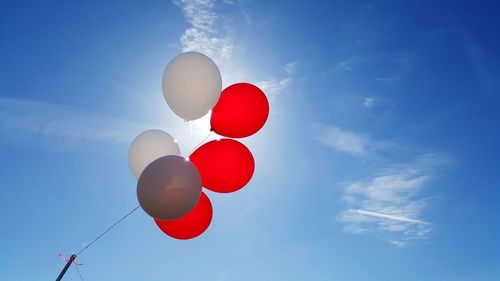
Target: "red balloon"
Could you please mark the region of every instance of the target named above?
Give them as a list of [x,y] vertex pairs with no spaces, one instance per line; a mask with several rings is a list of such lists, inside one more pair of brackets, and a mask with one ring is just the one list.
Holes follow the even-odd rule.
[[187,214],[175,220],[162,220],[154,219],[159,228],[166,234],[174,238],[183,240],[195,238],[203,233],[207,229],[211,222],[213,214],[213,209],[210,201],[207,195],[202,192],[200,199],[193,209]]
[[193,152],[189,158],[192,163],[196,166],[200,174],[202,181],[202,186],[212,191],[223,193],[233,192],[239,190],[249,182],[253,174],[255,167],[255,163],[252,155],[249,149],[241,143],[232,139],[223,139],[211,141],[201,146]]
[[247,83],[238,83],[230,86],[223,90],[219,99],[212,111],[210,124],[213,131],[220,135],[233,138],[242,138],[252,135],[258,131],[264,126],[269,114],[269,103],[263,91],[254,85]]

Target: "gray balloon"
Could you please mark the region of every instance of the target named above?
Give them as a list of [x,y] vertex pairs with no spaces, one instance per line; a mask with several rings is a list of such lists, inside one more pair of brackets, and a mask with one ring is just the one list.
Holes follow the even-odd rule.
[[138,181],[137,190],[138,201],[146,213],[152,217],[161,220],[173,220],[181,217],[190,212],[197,203],[201,195],[202,185],[201,178],[197,169],[192,162],[183,157],[175,155],[166,155],[155,160],[147,166],[141,174]]

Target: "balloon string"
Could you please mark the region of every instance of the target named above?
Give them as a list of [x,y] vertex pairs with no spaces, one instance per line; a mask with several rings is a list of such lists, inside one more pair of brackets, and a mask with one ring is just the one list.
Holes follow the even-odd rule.
[[[124,216],[114,223],[103,232],[99,235],[93,240],[89,243],[85,245],[85,247],[80,250],[76,255],[77,256],[86,250],[104,235],[121,222],[129,216],[134,212],[141,206],[139,205],[138,205],[128,213]],[[212,130],[210,130],[209,134],[195,146],[193,150],[189,153],[189,156],[204,142],[211,136],[212,132]],[[191,129],[191,125],[190,123],[190,127]]]
[[133,209],[128,213],[116,222],[109,227],[102,233],[98,236],[91,242],[85,246],[82,250],[81,250],[75,255],[77,256],[87,249],[94,243],[99,239],[105,234],[122,221],[134,212],[141,206],[139,205]]
[[75,266],[75,267],[77,271],[81,281],[85,281],[84,280],[78,268],[78,266]]
[[192,153],[204,142],[209,138],[213,131],[211,129],[209,133],[209,134],[196,145],[189,154],[188,157],[191,156]]
[[[89,243],[84,246],[76,255],[77,256],[86,250],[104,235],[121,222],[129,216],[134,212],[141,206],[139,205],[138,205],[128,213],[124,216],[114,223],[103,232],[99,235],[93,240]],[[209,134],[195,146],[193,150],[189,153],[189,156],[205,141],[209,138],[212,133],[212,130],[210,130]]]
[[191,141],[193,141],[193,134],[192,125],[190,121],[187,121],[189,126],[190,132]]

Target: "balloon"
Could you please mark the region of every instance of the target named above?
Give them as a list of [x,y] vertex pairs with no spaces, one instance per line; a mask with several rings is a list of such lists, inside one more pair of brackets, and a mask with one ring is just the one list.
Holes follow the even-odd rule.
[[222,91],[220,98],[212,111],[210,123],[213,131],[220,135],[233,138],[242,138],[252,135],[258,131],[264,126],[269,114],[269,106],[268,101],[264,93],[257,87],[248,83],[238,83],[228,87]]
[[179,218],[189,213],[199,200],[202,188],[200,176],[195,166],[186,158],[174,155],[168,155],[155,160],[145,168],[138,180],[137,189],[137,194],[140,205],[146,213],[155,218],[162,220],[171,220]]
[[147,130],[136,137],[129,148],[128,160],[130,169],[133,175],[138,179],[145,167],[153,161],[163,156],[170,155],[179,155],[180,153],[179,147],[175,140],[167,133],[160,130]]
[[171,237],[178,239],[192,239],[202,234],[209,226],[212,219],[213,211],[211,203],[207,195],[202,192],[200,199],[196,205],[189,213],[182,217],[175,220],[161,220],[155,219],[156,224],[163,232]]
[[222,85],[222,80],[221,75],[215,63],[208,57],[200,53],[194,52],[186,52],[175,57],[167,66],[163,75],[163,93],[166,101],[169,106],[177,115],[185,120],[195,120],[205,115],[213,108],[220,96]]
[[244,145],[236,140],[228,139],[222,139],[218,141],[217,140],[211,141],[201,146],[193,152],[189,158],[197,168],[201,176],[203,186],[208,189],[216,192],[225,193],[233,192],[239,190],[248,183],[252,176],[254,171],[255,165],[253,157],[249,149]]

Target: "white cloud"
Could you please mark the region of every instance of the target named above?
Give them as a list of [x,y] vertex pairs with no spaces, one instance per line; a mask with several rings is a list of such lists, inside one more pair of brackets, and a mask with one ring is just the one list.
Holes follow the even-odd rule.
[[292,62],[287,63],[284,68],[287,73],[291,75],[292,74],[296,72],[298,63],[296,61],[292,61]]
[[70,142],[82,141],[130,142],[133,137],[145,127],[145,125],[106,116],[102,116],[91,112],[87,112],[66,106],[10,98],[0,97],[0,128],[3,139],[12,136],[29,135],[49,138],[55,140]]
[[233,49],[233,45],[230,38],[219,37],[211,36],[207,33],[201,30],[194,28],[188,28],[184,33],[181,38],[181,42],[183,47],[183,52],[192,51],[197,51],[207,55],[213,59],[220,64],[231,58],[231,54]]
[[433,224],[421,218],[428,204],[429,199],[421,195],[423,188],[431,181],[433,172],[447,161],[441,156],[434,154],[427,154],[417,157],[415,161],[405,165],[396,165],[371,177],[350,182],[343,185],[343,198],[347,208],[336,217],[343,224],[346,231],[356,233],[377,233],[392,244],[399,247],[405,247],[416,241],[425,241],[433,228]]
[[222,68],[228,63],[231,57],[234,47],[232,40],[228,35],[221,34],[217,26],[220,25],[220,17],[215,10],[215,2],[212,0],[183,0],[174,2],[181,7],[184,13],[186,21],[191,25],[180,38],[183,52],[190,51],[197,51],[205,54],[210,57]]
[[363,135],[359,134],[334,126],[319,126],[318,131],[316,137],[319,142],[329,147],[339,151],[344,152],[355,155],[365,155],[367,152],[367,147],[369,143],[368,137]]
[[500,91],[500,85],[498,82],[500,78],[500,73],[497,69],[496,65],[491,58],[490,54],[482,47],[468,37],[464,36],[463,41],[464,48],[468,57],[472,70],[478,83],[482,90],[478,93],[485,94],[495,99]]
[[280,80],[274,79],[269,79],[261,81],[255,82],[256,85],[260,88],[272,99],[282,92],[284,90],[289,86],[292,80],[291,78],[284,78]]
[[384,151],[395,152],[406,150],[401,145],[390,141],[383,140],[381,141],[372,139],[369,135],[352,131],[333,125],[316,124],[313,126],[314,130],[314,138],[322,144],[336,151],[350,154],[357,157],[377,156],[378,152]]
[[[346,208],[338,214],[336,219],[344,225],[344,230],[353,233],[376,233],[397,247],[405,247],[419,241],[426,241],[435,225],[421,218],[428,205],[429,198],[421,195],[423,189],[432,179],[435,172],[450,161],[442,154],[423,154],[413,157],[414,161],[407,163],[397,163],[390,166],[369,177],[351,181],[343,184],[343,200]],[[316,137],[319,142],[335,150],[348,153],[357,156],[373,155],[369,159],[375,161],[380,160],[378,152],[383,149],[393,152],[401,150],[400,145],[388,142],[382,142],[371,140],[368,136],[333,126],[317,125]],[[391,159],[385,159],[382,161],[387,163]]]
[[353,71],[358,70],[361,66],[363,62],[363,58],[354,56],[338,62],[336,65],[337,69],[341,70],[342,71]]
[[[180,39],[183,52],[190,51],[197,51],[205,54],[213,59],[216,63],[221,71],[224,84],[229,85],[237,82],[246,81],[257,84],[269,96],[271,100],[286,89],[292,81],[291,75],[297,70],[297,62],[293,61],[288,63],[283,67],[287,73],[287,76],[281,78],[271,77],[263,79],[254,79],[248,78],[256,76],[250,74],[247,68],[243,66],[237,66],[233,61],[233,54],[236,48],[235,41],[227,31],[231,28],[224,25],[222,17],[216,12],[216,3],[212,0],[183,0],[173,2],[182,8],[186,20],[191,26],[185,30]],[[225,1],[226,4],[237,4],[233,1]]]
[[180,5],[183,9],[185,16],[187,20],[194,28],[205,31],[210,32],[214,32],[214,26],[216,21],[218,17],[213,10],[214,5],[214,1],[210,0],[181,0],[176,2],[176,4]]
[[428,224],[430,223],[420,220],[414,219],[399,215],[390,214],[386,214],[378,212],[369,211],[357,209],[351,209],[347,211],[350,212],[363,215],[370,216],[378,218],[382,218],[396,221],[413,223],[422,224]]
[[375,106],[377,100],[373,97],[365,97],[363,100],[363,105],[367,108],[373,108],[371,107]]

